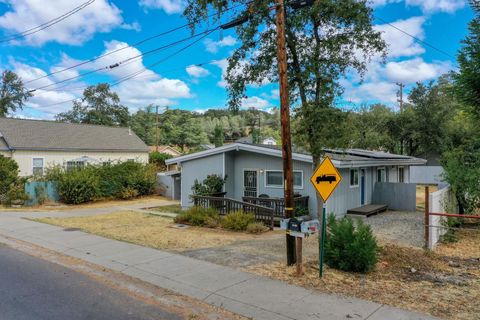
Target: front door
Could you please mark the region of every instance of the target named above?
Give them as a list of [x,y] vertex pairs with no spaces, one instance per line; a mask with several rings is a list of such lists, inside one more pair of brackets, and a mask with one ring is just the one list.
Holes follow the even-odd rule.
[[255,170],[244,170],[244,180],[243,178],[244,184],[244,196],[249,197],[257,197],[257,171]]
[[361,205],[364,205],[365,203],[365,181],[366,177],[365,173],[365,169],[361,169],[360,172],[360,183],[361,201]]

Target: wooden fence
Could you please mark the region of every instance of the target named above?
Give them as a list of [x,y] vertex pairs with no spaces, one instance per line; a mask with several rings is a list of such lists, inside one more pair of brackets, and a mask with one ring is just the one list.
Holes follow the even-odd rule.
[[[246,202],[266,207],[273,209],[275,217],[280,218],[284,218],[285,204],[284,198],[269,198],[247,197],[243,197],[242,200]],[[301,196],[299,197],[294,197],[295,211],[295,216],[302,215],[308,215],[308,206],[309,196]]]
[[237,200],[229,198],[206,196],[192,196],[193,200],[195,206],[200,206],[204,208],[213,208],[217,210],[220,214],[225,215],[237,211],[241,211],[250,213],[254,214],[256,220],[260,221],[264,223],[272,229],[273,229],[274,225],[274,221],[275,213],[273,208],[263,206],[247,202]]

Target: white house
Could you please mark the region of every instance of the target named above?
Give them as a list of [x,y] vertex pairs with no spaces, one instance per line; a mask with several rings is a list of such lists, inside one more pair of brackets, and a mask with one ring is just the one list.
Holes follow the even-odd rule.
[[148,163],[148,146],[133,132],[128,128],[111,127],[95,125],[75,124],[41,120],[32,120],[5,118],[0,118],[0,155],[12,158],[18,163],[21,176],[29,176],[35,174],[43,174],[47,167],[55,165],[61,165],[67,168],[71,167],[82,166],[88,163],[100,164],[110,162],[119,162],[131,160],[144,163]]

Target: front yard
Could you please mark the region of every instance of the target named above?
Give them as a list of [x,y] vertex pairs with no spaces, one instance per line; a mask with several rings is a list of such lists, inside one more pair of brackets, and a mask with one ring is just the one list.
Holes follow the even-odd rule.
[[254,235],[245,233],[233,232],[220,229],[213,229],[189,226],[188,228],[175,228],[176,225],[171,218],[158,216],[151,214],[128,211],[121,211],[115,213],[92,216],[65,218],[41,218],[33,220],[68,228],[78,228],[83,231],[113,239],[134,243],[158,249],[178,251],[222,246],[230,244],[237,241],[243,241],[263,238],[267,238],[276,232],[259,235]]
[[[323,280],[318,278],[318,242],[316,237],[307,238],[304,242],[305,275],[299,278],[295,274],[295,267],[285,267],[285,234],[279,230],[258,235],[197,227],[189,227],[185,229],[177,229],[171,218],[129,211],[123,211],[99,216],[67,218],[44,218],[35,220],[68,228],[79,228],[85,231],[110,238],[175,252],[195,258],[241,269],[323,292],[357,297],[402,308],[431,314],[445,319],[474,319],[480,312],[478,301],[480,297],[480,230],[459,232],[459,242],[441,245],[433,252],[426,252],[408,241],[409,235],[402,232],[389,234],[387,226],[396,221],[401,224],[406,219],[415,225],[419,217],[401,215],[397,217],[390,213],[376,217],[373,228],[377,235],[381,249],[376,269],[368,274],[347,273],[326,267]],[[407,224],[405,230],[411,227]]]

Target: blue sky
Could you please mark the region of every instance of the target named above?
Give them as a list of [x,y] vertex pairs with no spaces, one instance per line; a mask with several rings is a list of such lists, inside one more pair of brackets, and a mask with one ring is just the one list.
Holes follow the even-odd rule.
[[[115,81],[143,69],[138,76],[123,82],[113,88],[119,95],[123,104],[128,106],[132,112],[151,103],[184,109],[200,111],[212,108],[224,108],[228,99],[222,75],[226,65],[225,60],[238,43],[233,32],[213,33],[179,54],[153,67],[148,67],[185,46],[188,42],[143,58],[135,60],[118,68],[93,74],[57,85],[49,85],[114,63],[189,36],[191,30],[185,29],[147,42],[136,48],[125,49],[77,68],[27,83],[28,88],[48,87],[36,91],[26,107],[16,116],[51,119],[57,113],[70,109],[72,102],[61,103],[80,96],[85,86],[104,81]],[[389,55],[385,64],[374,58],[362,84],[354,73],[341,80],[346,92],[338,104],[348,107],[355,107],[367,103],[382,102],[396,109],[396,82],[404,83],[408,89],[418,81],[422,82],[431,80],[456,67],[454,57],[467,31],[467,25],[473,15],[464,0],[371,0],[376,16],[452,55],[445,55],[403,34],[380,20],[375,20],[376,25],[389,45]],[[184,0],[144,0],[138,1],[96,0],[92,4],[50,28],[14,42],[0,43],[0,70],[9,69],[14,70],[27,82],[50,73],[136,42],[145,38],[184,24],[185,20],[181,15]],[[81,1],[65,0],[56,0],[54,6],[43,0],[0,0],[0,39],[39,25],[57,17],[80,5]],[[277,84],[268,83],[262,86],[249,88],[243,107],[254,107],[266,110],[279,104]]]

